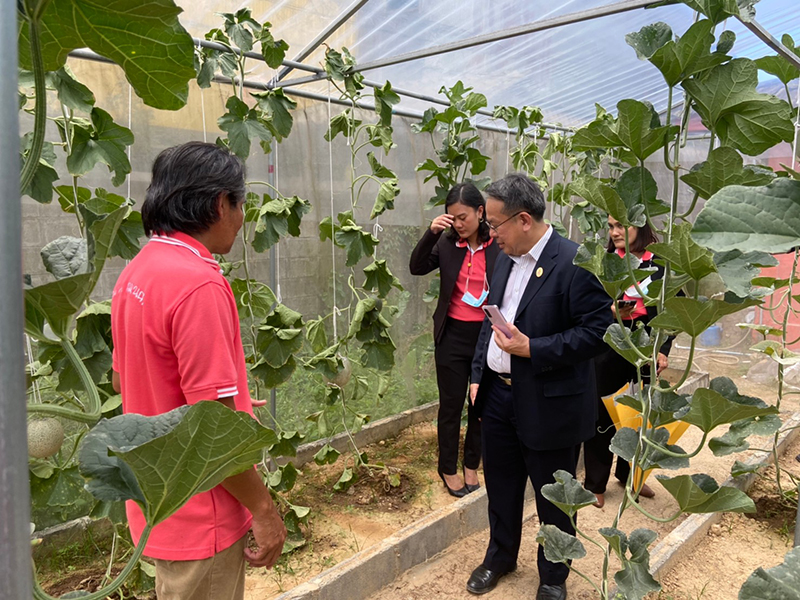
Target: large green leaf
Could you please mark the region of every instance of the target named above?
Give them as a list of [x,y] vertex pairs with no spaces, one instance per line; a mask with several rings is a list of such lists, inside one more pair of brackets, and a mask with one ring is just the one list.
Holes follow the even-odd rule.
[[619,178],[615,184],[615,189],[627,207],[629,218],[637,223],[643,224],[642,217],[645,207],[647,213],[652,217],[668,213],[670,208],[666,203],[657,199],[658,188],[652,173],[646,168],[637,166],[626,170]]
[[728,290],[741,298],[750,297],[752,288],[751,281],[760,274],[760,268],[775,266],[779,263],[773,256],[764,252],[749,252],[745,254],[738,250],[730,250],[723,252],[715,252],[713,256],[719,274],[723,280]]
[[[800,69],[793,65],[785,58],[779,55],[773,55],[760,58],[755,61],[758,68],[777,77],[782,83],[787,84],[800,76]],[[800,48],[795,47],[794,39],[788,34],[783,34],[781,43],[800,58]]]
[[729,185],[752,186],[765,186],[775,179],[776,175],[771,171],[755,165],[744,166],[742,157],[732,148],[724,146],[711,150],[708,160],[694,166],[689,174],[681,176],[681,180],[695,190],[701,198],[708,199],[721,189]]
[[256,217],[258,221],[255,232],[252,245],[257,252],[264,252],[279,241],[286,234],[296,237],[300,235],[300,223],[303,215],[312,210],[309,202],[296,196],[288,198],[284,197],[271,198],[268,194],[263,194],[263,201]]
[[[81,473],[87,478],[90,492],[94,482],[111,494],[117,492],[115,499],[133,499],[141,505],[148,525],[156,525],[171,515],[196,494],[211,489],[230,476],[243,472],[262,459],[262,450],[278,442],[277,436],[245,413],[230,410],[219,402],[205,401],[153,417],[130,414],[103,421],[86,436],[80,452]],[[130,476],[135,480],[139,489],[132,487]],[[102,427],[100,436],[94,433]],[[125,484],[117,491],[118,483]]]
[[[130,208],[119,226],[108,250],[108,257],[120,257],[126,260],[131,260],[139,251],[139,241],[144,235],[141,213]],[[93,197],[83,202],[84,207],[96,215],[109,214],[124,206],[132,207],[133,201],[107,191],[102,188],[95,188]]]
[[320,240],[333,239],[336,246],[346,249],[347,253],[346,266],[354,266],[365,256],[372,256],[375,248],[379,242],[373,235],[365,231],[353,221],[352,213],[348,212],[338,214],[338,224],[334,224],[329,216],[319,223],[320,235]]
[[636,364],[640,359],[636,350],[648,357],[652,352],[652,346],[650,337],[644,327],[639,327],[632,331],[625,331],[627,329],[615,322],[610,325],[604,335],[604,341],[619,354],[625,358],[628,362]]
[[672,40],[672,29],[665,23],[659,22],[644,26],[639,32],[628,33],[625,37],[626,42],[635,50],[639,59],[644,60],[648,59],[659,49]]
[[374,88],[375,108],[382,126],[387,127],[391,125],[392,111],[394,106],[400,102],[400,96],[393,90],[390,82],[388,80],[382,88]]
[[90,267],[87,243],[86,239],[69,236],[62,236],[45,245],[40,252],[45,269],[57,279],[61,279],[75,275],[88,272]]
[[385,260],[379,260],[364,268],[364,272],[366,276],[363,288],[370,291],[377,290],[379,297],[385,298],[394,287],[402,291],[403,289],[399,279],[392,274],[388,267]]
[[226,103],[227,112],[217,119],[219,128],[226,132],[231,151],[243,160],[248,158],[253,138],[268,143],[273,139],[272,133],[266,126],[260,114],[255,108],[251,108],[235,96],[231,96]]
[[686,274],[694,280],[699,281],[709,274],[716,272],[716,267],[711,252],[698,244],[690,237],[692,226],[688,223],[682,223],[673,227],[670,243],[660,242],[652,244],[647,248],[660,258],[670,261],[670,265],[675,271]]
[[68,328],[72,315],[76,313],[91,289],[93,273],[84,273],[39,286],[25,289],[25,332],[34,338],[40,340],[48,338],[43,331],[45,322],[49,323],[55,334],[61,338],[66,338]]
[[643,161],[675,136],[679,128],[675,126],[665,127],[653,127],[653,106],[634,100],[621,100],[617,105],[618,110],[617,131],[618,138],[623,146],[631,150],[638,159]]
[[237,304],[237,308],[241,319],[249,315],[251,310],[254,317],[259,320],[264,319],[272,310],[277,303],[277,298],[270,288],[264,283],[254,280],[233,279],[230,283]]
[[270,366],[264,359],[260,359],[250,368],[250,372],[262,382],[269,389],[273,389],[289,380],[289,379],[296,369],[297,364],[294,356],[290,356],[286,363],[277,368]]
[[720,456],[749,449],[749,444],[745,439],[752,435],[770,436],[778,431],[782,425],[782,421],[778,415],[772,414],[767,416],[758,415],[732,423],[729,429],[723,436],[712,438],[709,442],[709,447],[716,456]]
[[571,182],[571,190],[577,195],[583,198],[604,212],[610,215],[624,226],[631,226],[628,216],[628,208],[618,192],[611,186],[590,175],[582,175]]
[[709,388],[700,388],[693,393],[689,411],[680,418],[684,421],[690,423],[707,433],[721,425],[734,422],[753,417],[765,417],[779,413],[775,406],[769,406],[758,398],[740,395],[734,383],[726,377],[719,377],[712,380]]
[[564,563],[568,561],[583,558],[586,554],[585,548],[578,538],[562,531],[554,525],[543,524],[537,534],[536,540],[544,549],[545,556],[549,562]]
[[682,512],[692,514],[700,514],[720,512],[757,512],[754,503],[745,493],[735,488],[725,486],[719,487],[714,479],[704,474],[696,474],[694,475],[682,475],[671,478],[661,475],[656,475],[658,480],[677,501]]
[[278,88],[250,94],[257,100],[259,109],[266,115],[265,123],[279,141],[288,136],[291,131],[293,123],[293,118],[290,111],[294,110],[297,106],[296,102],[285,95],[283,88]]
[[640,600],[646,597],[649,593],[659,591],[662,587],[653,577],[650,572],[649,562],[650,556],[648,548],[658,537],[656,532],[648,529],[640,528],[632,532],[628,541],[630,552],[630,558],[623,558],[622,563],[623,569],[617,572],[614,577],[619,589],[626,599],[634,600]]
[[729,145],[748,155],[758,155],[781,141],[792,141],[794,134],[791,107],[785,101],[756,91],[758,80],[758,68],[752,60],[742,58],[717,66],[701,77],[695,77],[684,82],[683,86],[695,101],[695,106],[705,126],[716,133],[724,145]]
[[[55,71],[66,64],[67,55],[73,50],[88,47],[122,67],[130,84],[147,105],[160,109],[177,110],[185,105],[188,97],[188,81],[196,76],[193,64],[194,45],[190,36],[181,25],[177,17],[181,10],[170,0],[111,0],[107,2],[92,0],[52,0],[47,5],[41,17],[41,45],[45,71]],[[19,64],[26,69],[32,69],[27,22],[21,19],[19,42]]]
[[[730,17],[742,16],[743,18],[747,18],[754,3],[758,2],[758,0],[683,0],[690,8],[703,14],[709,18],[713,24],[719,23]],[[745,11],[740,11],[740,4],[744,7]]]
[[778,178],[767,186],[759,187],[731,186],[722,189],[710,198],[698,215],[691,236],[699,243],[716,251],[739,250],[743,252],[758,251],[769,253],[784,253],[800,245],[800,181],[784,178]]
[[740,590],[738,600],[800,600],[800,548],[796,547],[787,553],[782,564],[770,569],[764,569],[760,567],[750,575]]
[[[43,203],[48,203],[52,201],[53,191],[53,184],[58,180],[59,176],[54,167],[56,163],[56,156],[53,144],[45,141],[42,150],[37,167],[32,180],[25,189],[21,190],[22,193],[29,196],[38,202]],[[29,132],[21,140],[22,157],[26,159],[30,152],[33,136],[33,132]]]
[[78,176],[86,174],[99,162],[105,163],[113,174],[112,185],[120,186],[132,169],[126,153],[126,148],[134,143],[134,136],[130,130],[120,125],[116,124],[108,113],[98,108],[93,108],[91,114],[91,124],[73,123],[72,151],[67,158],[67,165],[69,172],[73,175]]
[[641,260],[630,253],[623,258],[614,252],[609,253],[604,245],[592,240],[587,240],[579,248],[573,261],[575,265],[579,266],[594,274],[600,281],[610,298],[617,298],[636,281],[641,281],[656,270],[638,269]]
[[737,312],[746,308],[760,304],[758,300],[748,299],[741,303],[735,304],[719,300],[697,300],[685,297],[676,297],[665,300],[665,310],[652,320],[650,326],[676,332],[684,331],[692,337],[698,336],[723,316]]
[[110,213],[100,214],[93,213],[86,205],[80,205],[79,210],[88,229],[89,256],[93,267],[91,274],[90,291],[94,289],[102,271],[113,244],[117,237],[118,230],[131,209],[126,204]]
[[579,509],[590,505],[596,502],[597,498],[593,493],[588,491],[567,471],[559,470],[553,474],[556,483],[547,484],[542,487],[542,495],[548,500],[564,512],[570,516],[574,516]]
[[650,62],[659,69],[668,85],[673,87],[690,76],[709,69],[723,62],[729,58],[722,52],[711,53],[710,48],[714,40],[712,22],[708,20],[700,20],[689,28],[682,37],[675,41],[671,41],[660,48],[649,57]]

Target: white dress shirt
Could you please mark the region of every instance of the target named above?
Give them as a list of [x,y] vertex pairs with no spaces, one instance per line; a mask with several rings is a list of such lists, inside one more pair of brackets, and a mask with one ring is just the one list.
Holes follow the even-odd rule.
[[[508,255],[514,263],[511,268],[501,304],[499,308],[506,322],[514,323],[520,301],[543,250],[552,235],[552,226],[548,225],[545,233],[540,239],[526,254],[517,257]],[[499,348],[492,334],[490,338],[487,354],[487,364],[489,368],[498,373],[511,374],[511,355]]]

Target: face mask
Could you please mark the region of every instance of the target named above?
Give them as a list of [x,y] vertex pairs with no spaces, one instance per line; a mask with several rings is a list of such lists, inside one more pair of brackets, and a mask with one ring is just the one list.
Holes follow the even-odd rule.
[[469,279],[468,277],[466,285],[467,289],[461,299],[467,305],[478,308],[482,306],[488,296],[489,291],[488,288],[488,283],[485,276],[484,279],[484,288],[479,298],[476,298],[468,289],[469,283]]

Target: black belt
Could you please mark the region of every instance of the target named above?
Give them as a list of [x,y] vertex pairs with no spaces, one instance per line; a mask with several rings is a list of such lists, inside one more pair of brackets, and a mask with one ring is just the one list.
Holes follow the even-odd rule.
[[504,384],[508,386],[512,386],[511,374],[503,373],[497,373],[498,380]]

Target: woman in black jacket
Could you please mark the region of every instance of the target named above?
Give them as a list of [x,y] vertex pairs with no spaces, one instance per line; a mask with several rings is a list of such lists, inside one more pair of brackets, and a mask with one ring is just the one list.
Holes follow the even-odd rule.
[[468,402],[468,421],[464,444],[463,481],[457,470],[461,417],[468,387],[472,359],[484,316],[481,307],[485,302],[498,249],[489,234],[489,228],[485,220],[485,199],[473,184],[457,184],[446,197],[446,213],[435,218],[412,252],[409,271],[414,275],[424,275],[439,268],[441,282],[438,303],[433,317],[434,323],[435,358],[440,405],[438,415],[439,474],[450,495],[461,497],[480,488],[477,472],[481,456],[480,424]]
[[[609,347],[605,353],[595,358],[595,365],[599,404],[598,411],[597,432],[593,438],[584,444],[585,488],[597,496],[596,507],[604,506],[604,495],[614,457],[609,447],[615,432],[615,427],[608,412],[600,398],[612,394],[629,382],[638,380],[636,367]],[[649,244],[659,241],[647,222],[643,227],[628,227],[628,246],[632,254],[642,261],[638,267],[642,269],[656,267],[656,271],[638,285],[645,294],[650,283],[663,277],[664,268],[654,263],[654,255],[645,249]],[[643,323],[649,332],[647,325],[656,315],[656,306],[646,306],[633,285],[620,298],[627,306],[620,305],[620,317],[624,324],[633,331],[639,323]],[[621,257],[625,257],[625,228],[610,215],[608,219],[610,236],[607,249],[609,253],[614,251]],[[657,357],[657,374],[667,367],[672,338],[669,338],[661,347]],[[617,458],[615,476],[624,486],[630,472],[630,464],[623,459]],[[653,497],[656,493],[645,483],[640,491],[640,496]],[[649,375],[645,368],[643,375],[644,384],[649,382]],[[611,311],[617,310],[612,303]]]

